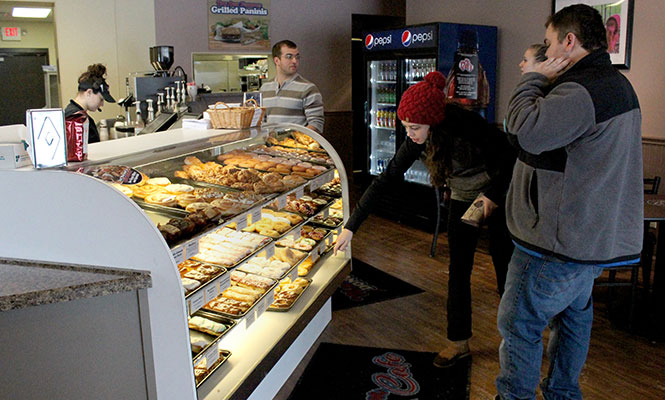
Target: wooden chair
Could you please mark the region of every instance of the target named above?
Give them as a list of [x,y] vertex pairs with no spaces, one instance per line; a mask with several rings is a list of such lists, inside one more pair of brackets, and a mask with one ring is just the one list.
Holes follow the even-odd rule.
[[[644,229],[644,239],[640,262],[634,264],[607,268],[605,269],[609,274],[607,281],[597,280],[594,286],[604,287],[608,287],[607,306],[609,315],[611,308],[611,303],[615,287],[631,287],[631,292],[628,320],[628,328],[631,332],[637,300],[639,268],[642,266],[644,288],[646,293],[649,293],[650,284],[651,266],[654,248],[656,243],[655,233],[650,230],[646,223]],[[644,194],[657,194],[661,178],[657,176],[653,178],[644,178],[644,183],[645,187]],[[616,276],[618,271],[631,271],[630,280],[626,281],[617,281]]]

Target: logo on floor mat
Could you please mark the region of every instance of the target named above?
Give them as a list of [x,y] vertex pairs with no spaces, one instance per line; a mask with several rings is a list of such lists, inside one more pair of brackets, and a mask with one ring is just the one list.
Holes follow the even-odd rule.
[[368,283],[367,282],[350,274],[340,286],[341,293],[345,295],[349,300],[356,302],[361,302],[366,298],[371,295],[372,292],[379,292],[386,291]]
[[392,394],[399,396],[411,396],[417,394],[420,390],[420,384],[414,379],[410,370],[411,364],[405,362],[405,358],[398,354],[391,352],[387,352],[380,356],[375,357],[371,360],[375,364],[387,368],[387,372],[376,373],[372,375],[372,382],[379,387],[368,392],[367,391],[365,400],[386,400]]

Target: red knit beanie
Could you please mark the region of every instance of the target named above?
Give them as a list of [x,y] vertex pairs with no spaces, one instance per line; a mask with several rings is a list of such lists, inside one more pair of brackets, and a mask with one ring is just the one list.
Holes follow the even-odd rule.
[[442,73],[438,71],[434,71],[427,74],[423,81],[407,89],[402,96],[400,102],[397,112],[400,121],[428,125],[436,125],[444,119],[446,101],[444,91],[446,79]]

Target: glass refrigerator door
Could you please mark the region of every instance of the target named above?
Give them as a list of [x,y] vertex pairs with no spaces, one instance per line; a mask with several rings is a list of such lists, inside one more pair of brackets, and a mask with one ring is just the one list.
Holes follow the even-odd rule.
[[397,70],[397,60],[378,60],[369,62],[368,75],[369,89],[368,87],[370,145],[369,150],[370,166],[369,171],[371,175],[378,175],[387,167],[388,163],[395,153],[395,144],[396,140],[395,129],[397,117],[396,96]]
[[[423,80],[428,73],[436,70],[436,58],[421,58],[419,59],[405,59],[404,77],[405,89]],[[418,159],[404,175],[406,181],[426,185],[430,185],[430,176],[423,162]]]

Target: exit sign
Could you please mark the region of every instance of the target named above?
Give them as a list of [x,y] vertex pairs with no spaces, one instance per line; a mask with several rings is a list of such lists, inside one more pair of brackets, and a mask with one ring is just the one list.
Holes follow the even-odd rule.
[[9,40],[20,41],[21,39],[21,29],[18,27],[2,27],[2,39],[5,40]]

